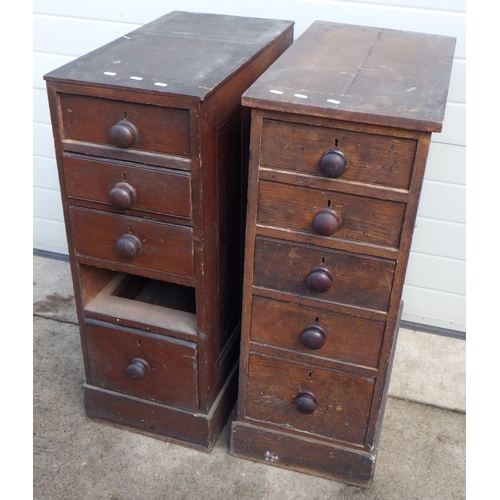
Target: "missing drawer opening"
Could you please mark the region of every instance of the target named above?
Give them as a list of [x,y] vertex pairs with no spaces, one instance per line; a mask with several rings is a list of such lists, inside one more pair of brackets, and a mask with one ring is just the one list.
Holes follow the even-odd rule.
[[182,311],[195,314],[196,313],[195,292],[194,288],[181,285],[133,275],[128,275],[112,294],[114,296]]
[[111,278],[86,304],[84,310],[87,317],[103,320],[118,324],[141,328],[159,333],[171,334],[176,332],[192,335],[196,335],[196,312],[195,289],[191,287],[124,273],[116,273]]

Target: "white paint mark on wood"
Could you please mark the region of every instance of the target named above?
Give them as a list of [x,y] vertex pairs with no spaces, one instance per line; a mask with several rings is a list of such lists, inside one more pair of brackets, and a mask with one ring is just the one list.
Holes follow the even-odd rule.
[[266,451],[264,455],[265,460],[270,462],[272,463],[276,461],[278,461],[278,457],[276,454],[269,451]]

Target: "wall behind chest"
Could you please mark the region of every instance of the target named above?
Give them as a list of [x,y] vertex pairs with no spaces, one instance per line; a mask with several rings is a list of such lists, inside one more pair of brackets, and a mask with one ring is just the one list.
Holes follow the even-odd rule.
[[405,308],[402,320],[465,332],[465,69],[466,65],[465,42],[465,0],[313,0],[235,1],[171,0],[164,2],[145,0],[138,2],[131,0],[112,1],[90,0],[83,2],[62,2],[55,0],[34,0],[33,5],[33,236],[33,248],[66,255],[67,248],[47,100],[43,75],[67,62],[125,34],[142,25],[173,10],[179,10],[291,20],[295,21],[295,37],[299,36],[316,20],[320,20],[439,34],[457,37],[457,43],[445,120],[442,133],[433,136],[403,296]]

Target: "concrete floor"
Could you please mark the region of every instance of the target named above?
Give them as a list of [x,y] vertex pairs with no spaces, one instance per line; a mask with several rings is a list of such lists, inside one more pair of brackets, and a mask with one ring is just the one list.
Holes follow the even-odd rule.
[[[83,409],[82,388],[84,376],[69,267],[68,262],[34,256],[34,350],[33,475],[34,481],[33,498],[37,500],[69,500],[92,499],[131,500],[146,498],[153,500],[188,499],[218,500],[231,499],[265,500],[326,499],[435,500],[462,499],[466,498],[465,477],[465,413],[390,397],[387,404],[374,484],[370,489],[355,487],[233,457],[229,452],[229,423],[211,454],[205,453],[87,420]],[[462,402],[450,401],[449,407],[460,407]],[[397,385],[411,387],[403,381]]]

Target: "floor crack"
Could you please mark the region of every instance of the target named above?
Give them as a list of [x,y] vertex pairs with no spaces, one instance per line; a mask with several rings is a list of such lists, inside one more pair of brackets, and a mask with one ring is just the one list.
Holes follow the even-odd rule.
[[51,320],[60,323],[73,325],[78,326],[78,322],[63,319],[47,316],[42,314],[34,313],[33,314],[34,317],[38,317],[44,319]]

